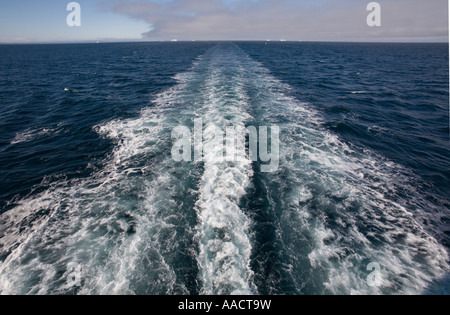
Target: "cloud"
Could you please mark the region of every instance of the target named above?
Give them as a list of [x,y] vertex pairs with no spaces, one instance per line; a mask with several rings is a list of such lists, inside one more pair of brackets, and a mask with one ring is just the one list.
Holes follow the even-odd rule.
[[446,38],[448,34],[447,0],[389,0],[379,1],[382,8],[382,27],[369,28],[366,23],[368,0],[223,0],[143,0],[139,1],[125,0],[104,0],[103,5],[110,11],[149,23],[149,31],[141,35],[147,40],[166,40],[174,38],[182,40],[239,40],[254,39],[323,40],[359,40],[433,38]]

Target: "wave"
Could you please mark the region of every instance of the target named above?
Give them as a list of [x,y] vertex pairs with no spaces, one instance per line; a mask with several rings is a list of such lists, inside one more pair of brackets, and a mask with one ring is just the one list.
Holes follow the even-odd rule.
[[49,136],[51,136],[59,133],[62,129],[62,125],[60,123],[56,128],[48,127],[41,127],[33,129],[28,129],[24,131],[17,133],[14,138],[11,142],[10,144],[12,145],[29,142],[42,138]]

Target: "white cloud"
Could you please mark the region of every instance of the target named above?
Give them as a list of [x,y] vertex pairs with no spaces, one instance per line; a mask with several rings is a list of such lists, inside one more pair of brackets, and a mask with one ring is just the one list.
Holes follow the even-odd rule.
[[379,1],[382,8],[382,26],[378,28],[369,28],[366,23],[368,0],[348,0],[344,1],[332,0],[233,0],[174,0],[158,1],[106,0],[102,4],[116,13],[147,22],[150,30],[142,35],[148,40],[165,40],[175,38],[186,40],[268,39],[313,40],[360,40],[448,38],[447,0],[389,0]]

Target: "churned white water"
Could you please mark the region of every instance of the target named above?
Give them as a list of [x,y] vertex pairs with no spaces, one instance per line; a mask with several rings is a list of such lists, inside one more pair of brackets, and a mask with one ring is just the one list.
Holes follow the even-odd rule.
[[[143,109],[139,117],[105,122],[93,128],[98,134],[114,142],[115,147],[101,169],[88,178],[56,181],[47,189],[17,201],[12,209],[0,215],[0,294],[48,294],[52,293],[105,294],[260,294],[254,268],[257,246],[254,236],[259,223],[241,201],[250,199],[256,178],[265,186],[265,206],[274,218],[275,236],[281,247],[284,270],[297,293],[368,294],[420,294],[435,280],[445,276],[449,269],[446,249],[422,226],[423,220],[441,209],[423,197],[412,184],[414,174],[377,154],[345,142],[324,128],[320,116],[311,105],[303,103],[290,96],[290,87],[274,78],[261,64],[253,60],[235,45],[220,44],[197,59],[189,71],[176,76],[177,84],[159,95]],[[246,148],[246,127],[251,126],[276,126],[280,127],[280,167],[272,173],[262,173],[251,159],[247,150],[237,151],[237,159],[226,159],[225,129],[232,126],[236,134],[236,148]],[[185,126],[193,130],[195,120],[202,120],[203,159],[177,162],[172,159],[172,130],[178,126]],[[45,135],[48,129],[26,131],[13,141],[21,142]],[[372,271],[366,268],[375,262],[381,267],[376,287],[367,282]],[[73,286],[72,277],[79,277],[80,282]],[[80,267],[76,270],[67,267],[74,265]]]

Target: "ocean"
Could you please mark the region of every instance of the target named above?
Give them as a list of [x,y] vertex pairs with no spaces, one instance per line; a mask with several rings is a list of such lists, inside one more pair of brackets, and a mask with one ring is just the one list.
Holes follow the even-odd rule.
[[[450,207],[449,44],[238,42],[180,42],[174,43],[76,44],[58,45],[0,45],[0,294],[69,294],[230,295],[417,294],[449,294]],[[229,142],[217,136],[230,126],[237,135],[234,143],[243,150],[237,159],[223,159]],[[193,133],[192,152],[173,146],[178,138],[174,129]],[[250,130],[261,140],[252,156]],[[176,153],[197,154],[197,159],[174,159]],[[203,144],[203,154],[196,149],[199,141]],[[267,172],[269,159],[273,167]]]

